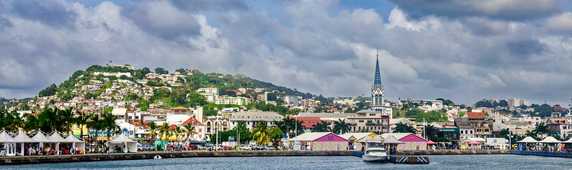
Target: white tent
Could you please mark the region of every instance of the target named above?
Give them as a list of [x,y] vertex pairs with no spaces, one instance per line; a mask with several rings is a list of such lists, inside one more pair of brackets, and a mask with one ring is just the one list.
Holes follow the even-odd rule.
[[[70,143],[72,144],[72,148],[77,149],[82,153],[84,153],[85,147],[85,142],[78,139],[73,135],[71,135],[71,134],[67,136],[62,143]],[[71,153],[74,154],[76,153]]]
[[18,134],[13,138],[13,142],[17,144],[20,144],[20,155],[24,155],[25,153],[25,143],[30,143],[35,142],[23,131],[25,130],[19,129]]
[[538,143],[538,141],[533,138],[529,136],[530,137],[527,137],[522,140],[518,141],[518,143]]
[[7,133],[6,131],[2,131],[1,133],[0,131],[0,143],[3,143],[4,145],[4,147],[5,153],[0,154],[0,155],[15,156],[16,148],[14,141],[12,136]]
[[47,138],[42,131],[38,131],[32,138],[33,141],[37,143],[41,143],[39,144],[46,142],[48,142],[48,139]]
[[547,137],[541,141],[539,142],[542,143],[550,143],[554,144],[556,143],[560,143],[562,142],[558,140],[551,136]]
[[124,153],[133,152],[137,152],[137,142],[131,139],[126,136],[122,135],[114,136],[112,140],[108,142],[108,146],[110,147],[110,151],[113,147],[114,146],[123,146],[123,151]]
[[65,141],[63,137],[59,134],[60,133],[56,131],[51,134],[51,135],[47,137],[47,142],[45,143],[55,143],[55,148],[57,156],[58,155],[60,154],[59,147],[59,145],[60,143]]

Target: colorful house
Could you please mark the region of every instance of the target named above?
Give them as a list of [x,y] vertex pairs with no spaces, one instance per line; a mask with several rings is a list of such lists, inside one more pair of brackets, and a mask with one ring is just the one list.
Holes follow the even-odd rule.
[[348,150],[348,146],[349,142],[348,140],[340,136],[330,132],[308,132],[310,133],[305,133],[295,137],[289,140],[290,145],[293,146],[293,150],[299,150],[320,151],[339,151]]
[[397,145],[397,151],[423,151],[428,149],[427,145],[431,142],[416,134],[410,133],[385,133],[387,134],[382,134],[382,138],[385,139],[390,137],[388,136],[391,136],[403,143]]

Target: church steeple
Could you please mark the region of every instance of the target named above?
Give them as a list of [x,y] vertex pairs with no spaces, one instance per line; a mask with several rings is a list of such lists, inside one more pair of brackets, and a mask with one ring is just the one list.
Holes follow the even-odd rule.
[[376,63],[374,77],[374,83],[373,81],[374,86],[380,86],[382,85],[380,69],[379,60],[379,54],[377,54],[376,57]]
[[372,101],[371,106],[372,110],[381,111],[382,111],[384,106],[383,101],[384,90],[381,78],[381,73],[379,61],[379,52],[377,52],[376,57],[376,63],[374,76],[374,80],[372,90]]

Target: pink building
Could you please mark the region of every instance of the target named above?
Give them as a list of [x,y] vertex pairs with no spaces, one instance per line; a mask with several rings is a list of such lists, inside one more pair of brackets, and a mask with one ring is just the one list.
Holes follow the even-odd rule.
[[427,140],[420,136],[416,134],[408,133],[385,133],[387,134],[382,134],[382,138],[385,139],[389,136],[393,136],[401,142],[404,144],[400,144],[396,147],[398,151],[411,151],[422,150],[426,150],[428,149],[427,145],[434,142]]
[[305,133],[298,136],[294,138],[290,139],[289,143],[293,148],[295,150],[300,150],[323,151],[335,151],[348,150],[349,141],[340,136],[330,132],[308,132],[310,133]]

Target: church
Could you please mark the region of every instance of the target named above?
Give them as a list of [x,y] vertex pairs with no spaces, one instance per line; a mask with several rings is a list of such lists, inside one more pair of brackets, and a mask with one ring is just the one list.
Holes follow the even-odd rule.
[[392,109],[389,104],[384,104],[384,87],[382,83],[381,75],[381,71],[379,61],[379,55],[377,55],[375,69],[373,84],[371,91],[371,104],[370,109],[364,110],[359,111],[353,116],[346,118],[351,125],[351,132],[374,132],[378,134],[387,133],[391,133],[390,125],[390,121],[392,114]]

